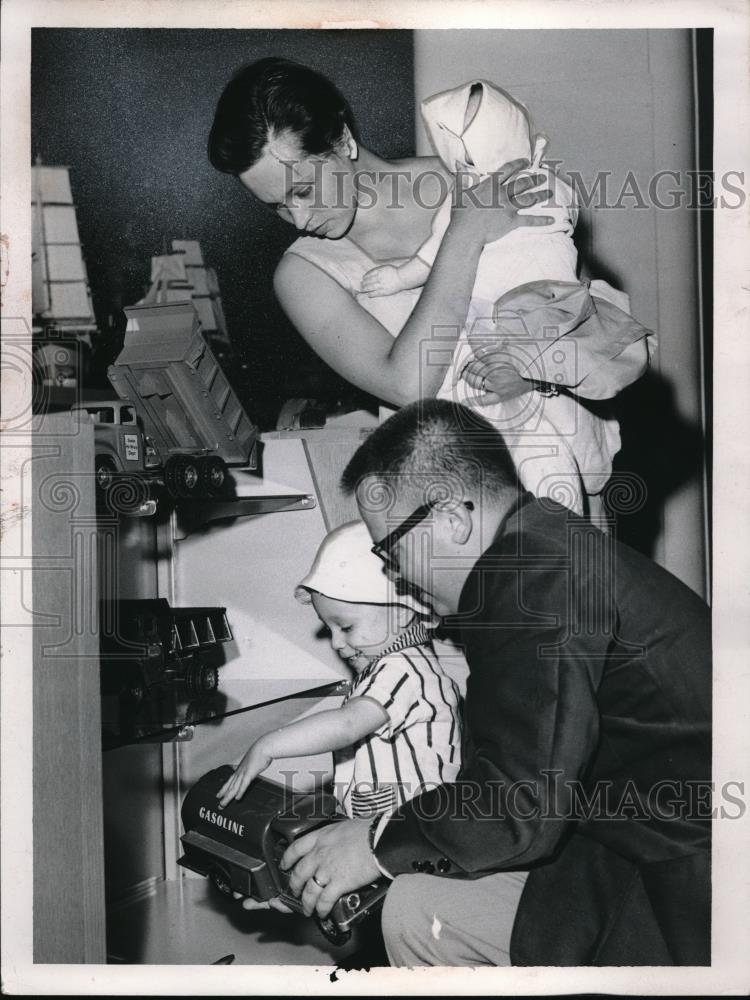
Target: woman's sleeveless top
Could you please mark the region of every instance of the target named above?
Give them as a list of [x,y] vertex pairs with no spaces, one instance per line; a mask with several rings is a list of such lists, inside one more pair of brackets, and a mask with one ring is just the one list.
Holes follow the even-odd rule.
[[[477,402],[477,396],[459,376],[466,358],[465,331],[461,339],[465,349],[457,348],[437,397],[462,402],[479,412],[496,427],[506,441],[524,487],[540,497],[549,497],[580,513],[599,513],[600,506],[596,499],[611,475],[612,460],[621,445],[617,420],[596,415],[579,399],[566,393],[546,397],[534,391],[509,401],[482,406]],[[366,272],[379,264],[348,238],[329,240],[309,236],[297,239],[285,252],[301,257],[335,280],[345,290],[395,338],[403,327],[420,297],[421,289],[405,290],[389,296],[372,297],[360,292],[362,278]]]

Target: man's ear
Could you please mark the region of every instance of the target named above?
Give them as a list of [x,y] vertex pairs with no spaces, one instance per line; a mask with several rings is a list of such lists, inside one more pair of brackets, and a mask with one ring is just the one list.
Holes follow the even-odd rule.
[[471,536],[473,531],[473,521],[472,512],[462,503],[449,510],[445,511],[449,531],[451,539],[456,544],[463,545],[467,543]]

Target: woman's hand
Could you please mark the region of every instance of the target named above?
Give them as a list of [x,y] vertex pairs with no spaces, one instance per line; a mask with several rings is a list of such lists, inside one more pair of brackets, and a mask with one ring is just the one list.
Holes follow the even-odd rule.
[[261,739],[250,747],[233,774],[218,791],[217,796],[220,800],[219,804],[222,809],[233,799],[239,799],[243,796],[249,785],[259,774],[269,766],[273,758],[264,750]]
[[529,166],[528,160],[513,160],[471,188],[462,183],[462,174],[456,174],[456,186],[449,228],[468,230],[485,245],[500,239],[513,229],[524,226],[545,226],[555,222],[552,216],[519,215],[519,210],[527,209],[547,200],[553,195],[550,189],[535,190],[547,180],[544,174],[530,174],[515,178],[515,174]]
[[476,405],[485,406],[509,400],[532,391],[533,386],[519,375],[515,369],[508,361],[502,349],[498,352],[499,358],[493,359],[490,351],[481,361],[475,358],[467,364],[461,372],[461,376],[477,393],[473,400]]
[[479,407],[507,401],[531,392],[534,387],[530,381],[522,376],[521,372],[526,372],[529,364],[528,349],[525,341],[520,344],[499,333],[494,322],[489,319],[479,319],[474,321],[468,335],[468,341],[472,350],[472,358],[461,370],[460,377],[477,393],[473,401]]

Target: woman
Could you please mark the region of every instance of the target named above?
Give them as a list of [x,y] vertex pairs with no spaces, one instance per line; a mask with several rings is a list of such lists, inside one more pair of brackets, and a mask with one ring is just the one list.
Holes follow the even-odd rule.
[[[436,157],[416,157],[389,162],[359,143],[350,107],[335,86],[318,72],[284,59],[266,57],[237,73],[220,98],[209,140],[209,156],[215,168],[235,175],[253,195],[306,235],[290,246],[275,272],[274,289],[283,309],[305,340],[328,365],[357,387],[397,407],[439,391],[461,328],[466,321],[481,249],[518,227],[547,225],[549,217],[517,214],[519,210],[546,200],[550,191],[531,191],[543,177],[511,178],[527,162],[514,160],[457,204],[425,288],[379,298],[361,292],[361,281],[367,271],[386,261],[411,257],[430,234],[432,219],[454,179]],[[491,385],[493,366],[477,361],[471,366],[475,385]],[[430,341],[440,349],[426,351]]]

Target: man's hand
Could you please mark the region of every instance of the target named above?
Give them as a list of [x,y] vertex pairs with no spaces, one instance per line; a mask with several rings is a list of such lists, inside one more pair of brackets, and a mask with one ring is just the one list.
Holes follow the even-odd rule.
[[340,896],[376,881],[382,874],[369,847],[369,829],[372,819],[349,819],[316,830],[294,841],[281,858],[281,868],[291,869],[289,891],[300,897],[305,912],[309,917],[315,910],[320,917],[326,917]]
[[225,783],[217,793],[220,807],[224,808],[232,799],[239,799],[243,796],[249,785],[259,774],[269,766],[273,758],[263,749],[262,740],[259,740],[250,747],[232,776]]

